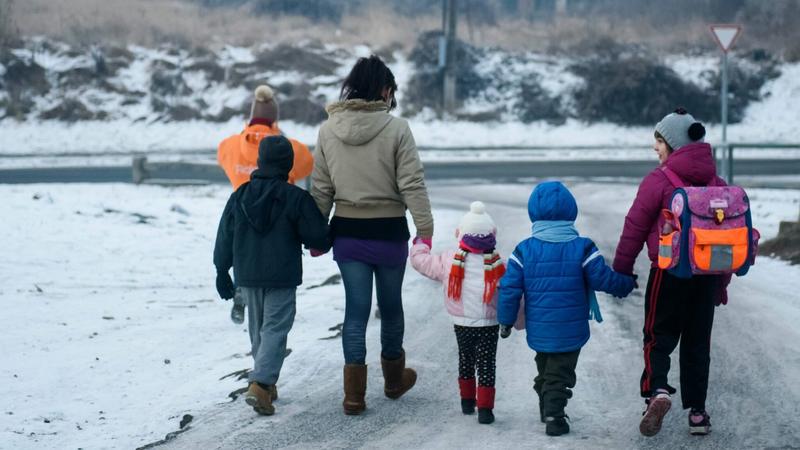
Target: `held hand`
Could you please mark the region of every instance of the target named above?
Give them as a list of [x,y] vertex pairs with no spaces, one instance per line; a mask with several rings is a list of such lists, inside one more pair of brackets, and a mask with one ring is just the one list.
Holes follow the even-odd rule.
[[416,236],[412,242],[415,245],[419,243],[421,243],[425,245],[430,249],[432,248],[432,238],[427,238]]
[[716,293],[714,297],[714,300],[715,306],[726,305],[727,305],[728,301],[727,288],[723,287],[721,287]]
[[232,279],[227,271],[218,271],[216,278],[216,288],[219,295],[223,300],[228,300],[234,297],[235,293],[235,288]]
[[500,328],[500,337],[504,339],[508,338],[510,335],[512,330],[512,326],[508,325],[501,325]]
[[622,276],[630,279],[630,285],[628,285],[624,292],[624,294],[620,295],[612,294],[616,298],[623,299],[629,295],[633,290],[638,288],[637,275],[634,274],[630,275],[624,275]]

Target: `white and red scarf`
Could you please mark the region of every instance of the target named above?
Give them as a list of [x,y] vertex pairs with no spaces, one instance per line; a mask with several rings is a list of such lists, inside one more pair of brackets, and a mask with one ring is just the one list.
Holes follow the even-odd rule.
[[459,248],[455,253],[449,276],[447,294],[449,298],[459,302],[461,298],[461,290],[465,273],[464,269],[467,256],[470,253],[482,253],[484,260],[484,289],[483,300],[486,304],[491,303],[497,288],[499,282],[505,272],[505,265],[496,249],[482,251],[469,247],[460,241]]

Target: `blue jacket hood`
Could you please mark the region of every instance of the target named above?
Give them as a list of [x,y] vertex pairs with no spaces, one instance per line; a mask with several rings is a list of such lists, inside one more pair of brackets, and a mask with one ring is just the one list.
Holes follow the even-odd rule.
[[528,203],[528,211],[531,222],[543,220],[552,221],[576,221],[578,210],[576,200],[569,190],[561,182],[555,181],[551,181],[539,184],[530,195]]

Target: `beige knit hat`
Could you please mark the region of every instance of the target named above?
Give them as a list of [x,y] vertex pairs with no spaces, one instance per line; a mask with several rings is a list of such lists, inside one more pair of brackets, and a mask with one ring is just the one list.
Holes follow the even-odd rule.
[[265,119],[271,122],[277,121],[279,112],[277,99],[275,99],[273,90],[268,85],[260,85],[255,89],[254,96],[252,105],[250,118],[251,120],[256,118]]

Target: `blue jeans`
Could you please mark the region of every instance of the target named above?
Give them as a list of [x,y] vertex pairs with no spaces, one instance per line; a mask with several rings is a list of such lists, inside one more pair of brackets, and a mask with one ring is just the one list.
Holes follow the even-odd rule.
[[346,302],[345,317],[342,332],[342,344],[346,364],[365,364],[366,352],[365,334],[372,303],[372,283],[375,278],[378,307],[381,313],[381,335],[382,357],[391,360],[400,358],[403,353],[404,317],[401,292],[405,269],[405,265],[395,266],[379,266],[353,261],[338,263],[344,285]]

